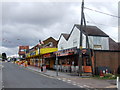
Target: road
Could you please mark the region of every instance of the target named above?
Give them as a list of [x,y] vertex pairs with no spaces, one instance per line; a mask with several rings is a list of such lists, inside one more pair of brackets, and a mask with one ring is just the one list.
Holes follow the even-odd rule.
[[3,65],[2,67],[2,62],[0,60],[0,89],[2,89],[2,69]]
[[78,87],[65,82],[52,78],[46,77],[42,75],[39,73],[34,72],[30,70],[26,69],[22,67],[20,67],[12,63],[6,62],[4,63],[3,64],[4,68],[2,70],[3,87],[6,88],[80,88]]

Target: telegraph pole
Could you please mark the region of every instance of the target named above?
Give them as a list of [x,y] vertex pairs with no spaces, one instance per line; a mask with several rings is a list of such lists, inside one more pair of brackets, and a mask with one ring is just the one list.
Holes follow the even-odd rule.
[[[84,12],[84,0],[82,0],[81,13],[81,22],[80,29],[81,33],[80,31],[80,37],[79,50],[79,58],[78,62],[79,68],[79,76],[82,76],[82,34],[84,29],[86,29],[86,24]],[[93,75],[93,70],[94,72],[91,59],[91,53],[89,44],[88,35],[89,34],[85,33],[86,37],[86,48],[88,48],[89,56],[90,63],[91,63],[92,73]]]
[[79,50],[79,61],[78,59],[79,70],[78,75],[81,76],[82,76],[82,39],[83,27],[84,13],[84,0],[82,0],[81,13],[81,19],[80,32],[80,37]]

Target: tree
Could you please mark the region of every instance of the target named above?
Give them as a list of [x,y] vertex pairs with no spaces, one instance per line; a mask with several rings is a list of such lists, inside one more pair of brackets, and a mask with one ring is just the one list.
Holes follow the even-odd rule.
[[0,53],[0,58],[2,58],[2,55]]
[[2,53],[2,59],[3,61],[7,59],[6,53]]

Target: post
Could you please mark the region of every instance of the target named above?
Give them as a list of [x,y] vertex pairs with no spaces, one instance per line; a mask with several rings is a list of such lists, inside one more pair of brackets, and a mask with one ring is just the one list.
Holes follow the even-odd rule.
[[119,82],[119,77],[117,77],[117,88],[118,90]]
[[56,76],[58,76],[58,58],[56,53]]
[[78,62],[79,68],[78,75],[81,76],[82,76],[82,51],[81,53],[82,49],[82,34],[83,26],[83,22],[84,18],[83,20],[84,16],[82,15],[84,15],[83,11],[84,7],[84,0],[82,0],[81,13],[81,19],[80,32],[80,40],[79,47],[80,51],[79,49],[79,55]]
[[40,54],[40,43],[41,43],[39,39],[38,50],[39,48],[39,55],[38,53],[39,57],[38,55],[39,59],[39,63],[40,71],[41,73],[41,65]]
[[38,44],[39,54],[38,58],[39,56],[39,68],[40,66],[40,46]]

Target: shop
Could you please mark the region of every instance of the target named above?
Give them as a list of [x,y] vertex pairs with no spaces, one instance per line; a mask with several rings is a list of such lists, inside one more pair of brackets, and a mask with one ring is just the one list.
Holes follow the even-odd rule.
[[55,63],[55,55],[52,53],[48,53],[43,55],[43,60],[45,64],[47,69],[53,69],[53,67]]
[[[54,53],[57,55],[58,59],[58,67],[59,71],[66,72],[77,72],[78,68],[78,59],[77,48],[71,48],[69,49],[61,50],[57,52]],[[56,67],[55,65],[54,68]]]

